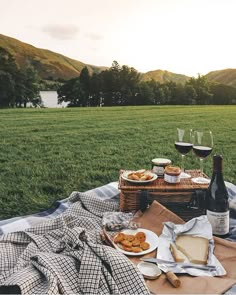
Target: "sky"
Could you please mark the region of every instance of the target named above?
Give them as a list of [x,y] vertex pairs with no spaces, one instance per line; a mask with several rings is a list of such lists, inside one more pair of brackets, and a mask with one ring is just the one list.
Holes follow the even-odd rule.
[[140,72],[145,72],[159,69],[190,76],[204,75],[211,71],[229,68],[236,68],[236,33],[236,0],[0,0],[0,34],[9,36],[37,47],[50,50],[91,65],[110,67],[115,59],[121,65],[127,65],[134,68]]

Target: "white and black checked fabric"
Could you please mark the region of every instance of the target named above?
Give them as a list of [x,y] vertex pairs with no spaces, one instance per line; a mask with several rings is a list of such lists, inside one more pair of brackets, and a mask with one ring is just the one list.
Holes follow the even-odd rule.
[[[75,193],[72,193],[69,198],[63,199],[65,200],[57,201],[52,207],[45,211],[27,216],[22,216],[4,220],[0,220],[0,235],[20,230],[24,230],[33,226],[46,220],[52,219],[64,212],[72,205],[73,201],[72,197]],[[113,201],[119,202],[119,197],[118,182],[111,182],[111,183],[89,190],[88,193],[93,193],[96,197],[100,199],[108,202]]]
[[45,221],[23,231],[17,231],[0,236],[0,293],[13,293],[17,292],[23,294],[149,294],[149,293],[142,276],[133,263],[124,255],[118,251],[102,243],[100,235],[102,227],[102,219],[105,212],[118,210],[119,206],[117,202],[108,202],[100,199],[89,192],[85,193],[77,193],[72,194],[68,201],[73,203],[67,210],[54,218]]

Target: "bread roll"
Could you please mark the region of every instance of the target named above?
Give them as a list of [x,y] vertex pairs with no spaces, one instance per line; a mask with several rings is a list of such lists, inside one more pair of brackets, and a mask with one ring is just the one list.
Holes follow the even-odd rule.
[[176,239],[175,243],[178,250],[182,252],[188,259],[191,263],[200,264],[207,264],[208,255],[209,241],[207,238],[199,237],[188,235],[179,235]]

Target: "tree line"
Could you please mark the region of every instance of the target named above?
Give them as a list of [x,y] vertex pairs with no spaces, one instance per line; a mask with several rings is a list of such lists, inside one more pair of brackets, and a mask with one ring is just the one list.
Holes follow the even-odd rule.
[[[102,106],[148,105],[155,105],[159,104],[164,105],[193,105],[216,104],[236,104],[236,88],[222,84],[213,83],[208,81],[206,77],[200,75],[196,78],[193,77],[183,84],[172,82],[161,83],[155,80],[145,81],[142,80],[142,74],[133,68],[125,65],[120,66],[118,62],[114,61],[109,69],[104,70],[99,73],[89,73],[88,68],[84,67],[79,76],[57,84],[58,103],[67,102],[68,106],[75,107]],[[31,103],[34,106],[42,106],[42,102],[39,92],[42,87],[49,87],[45,84],[43,85],[35,70],[29,65],[23,69],[19,69],[13,56],[5,49],[0,46],[0,107],[26,107],[27,103]]]
[[184,84],[172,82],[161,83],[154,80],[147,81],[143,81],[141,74],[133,68],[125,65],[121,66],[115,60],[109,69],[103,71],[98,74],[94,73],[91,75],[85,66],[78,77],[71,79],[64,83],[58,90],[58,103],[68,102],[70,106],[78,107],[99,106],[151,105],[155,105],[159,104],[164,105],[192,105],[225,104],[236,104],[236,88],[222,84],[214,83],[208,81],[207,77],[199,75],[197,78],[192,77]]
[[29,65],[23,69],[19,69],[16,62],[14,57],[5,49],[2,47],[0,47],[0,107],[20,107],[25,106],[30,102],[34,106],[41,105],[42,101],[39,92],[39,83],[40,79],[34,69]]

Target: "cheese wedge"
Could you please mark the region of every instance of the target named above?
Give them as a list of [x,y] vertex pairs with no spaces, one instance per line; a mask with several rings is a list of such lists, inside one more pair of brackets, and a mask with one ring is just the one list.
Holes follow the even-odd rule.
[[178,262],[185,262],[183,261],[187,260],[187,258],[182,252],[178,250],[175,244],[176,243],[171,243],[170,246],[170,250],[175,261]]
[[200,264],[207,264],[208,254],[209,245],[209,241],[207,238],[199,237],[188,235],[178,235],[175,242],[177,249],[185,255],[191,263]]

